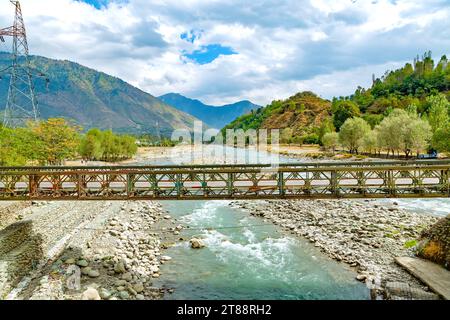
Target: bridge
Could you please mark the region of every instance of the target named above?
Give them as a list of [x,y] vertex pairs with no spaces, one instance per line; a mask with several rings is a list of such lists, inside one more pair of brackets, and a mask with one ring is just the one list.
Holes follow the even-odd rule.
[[277,168],[269,164],[247,165],[203,165],[181,166],[127,166],[33,167],[0,167],[0,200],[6,201],[19,200],[186,200],[213,199],[291,199],[376,198],[407,198],[450,197],[450,160],[421,160],[423,161],[327,162],[280,164]]

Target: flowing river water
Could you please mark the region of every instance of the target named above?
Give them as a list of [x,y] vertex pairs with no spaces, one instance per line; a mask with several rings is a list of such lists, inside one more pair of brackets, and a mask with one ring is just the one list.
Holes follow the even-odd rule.
[[[172,216],[188,228],[182,231],[180,237],[187,239],[198,237],[203,238],[207,248],[196,250],[191,249],[188,241],[180,242],[166,251],[165,255],[172,256],[172,260],[161,267],[162,276],[155,281],[155,285],[175,288],[174,294],[166,295],[165,299],[369,299],[369,291],[366,286],[355,279],[356,273],[343,263],[339,263],[327,257],[309,242],[285,233],[277,226],[258,218],[251,216],[243,210],[231,207],[229,201],[168,201],[162,203]],[[443,214],[450,210],[450,200],[396,200],[400,206],[410,210],[421,208],[425,210],[436,210],[435,214]],[[269,163],[274,160],[269,154],[259,153],[257,162]],[[158,164],[172,164],[173,159],[158,159]],[[299,161],[282,156],[281,162]],[[176,159],[180,162],[188,163],[189,159]],[[227,153],[237,152],[230,148]],[[390,200],[378,200],[384,202]]]

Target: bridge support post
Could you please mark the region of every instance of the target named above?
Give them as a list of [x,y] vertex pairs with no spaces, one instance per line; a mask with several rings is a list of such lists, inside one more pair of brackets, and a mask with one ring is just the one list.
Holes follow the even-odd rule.
[[234,185],[234,173],[229,172],[228,175],[227,187],[228,191],[228,196],[232,197],[234,193],[233,191]]
[[390,195],[395,196],[396,192],[394,178],[393,170],[388,170],[387,173],[387,186]]
[[177,197],[182,197],[182,178],[181,174],[176,174],[176,181],[175,185],[176,187]]
[[134,195],[134,182],[135,176],[136,175],[127,173],[126,177],[127,185],[127,198],[129,199],[133,197]]
[[37,175],[31,174],[29,177],[29,194],[30,198],[31,198],[37,195],[38,191],[38,184],[39,178]]
[[279,195],[281,196],[285,196],[285,189],[284,172],[280,171],[282,172],[278,172],[278,181]]
[[331,189],[332,194],[338,196],[339,192],[338,190],[338,186],[337,171],[331,171],[331,177],[330,181]]

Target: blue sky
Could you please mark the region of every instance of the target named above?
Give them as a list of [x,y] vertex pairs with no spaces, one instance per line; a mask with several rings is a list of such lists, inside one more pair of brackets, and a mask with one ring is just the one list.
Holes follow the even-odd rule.
[[[245,99],[261,104],[288,97],[301,90],[311,90],[326,98],[351,94],[358,85],[369,86],[373,74],[380,76],[388,69],[396,68],[429,50],[438,58],[444,54],[450,55],[450,0],[263,0],[259,1],[229,0],[204,1],[200,0],[21,0],[31,53],[59,59],[71,60],[121,78],[154,95],[176,92],[213,104],[224,104]],[[12,5],[7,1],[0,1],[0,26],[9,26],[12,22]]]

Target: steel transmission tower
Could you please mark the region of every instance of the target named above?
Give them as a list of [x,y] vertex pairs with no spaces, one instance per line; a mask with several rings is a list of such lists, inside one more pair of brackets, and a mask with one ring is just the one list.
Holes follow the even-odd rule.
[[4,36],[11,36],[13,41],[12,50],[12,62],[11,66],[7,68],[10,72],[10,82],[4,117],[3,124],[9,127],[23,126],[27,120],[36,120],[40,117],[34,89],[32,70],[29,59],[29,55],[25,26],[19,1],[9,0],[15,7],[15,17],[13,26],[6,28],[0,29],[0,41],[4,42]]

